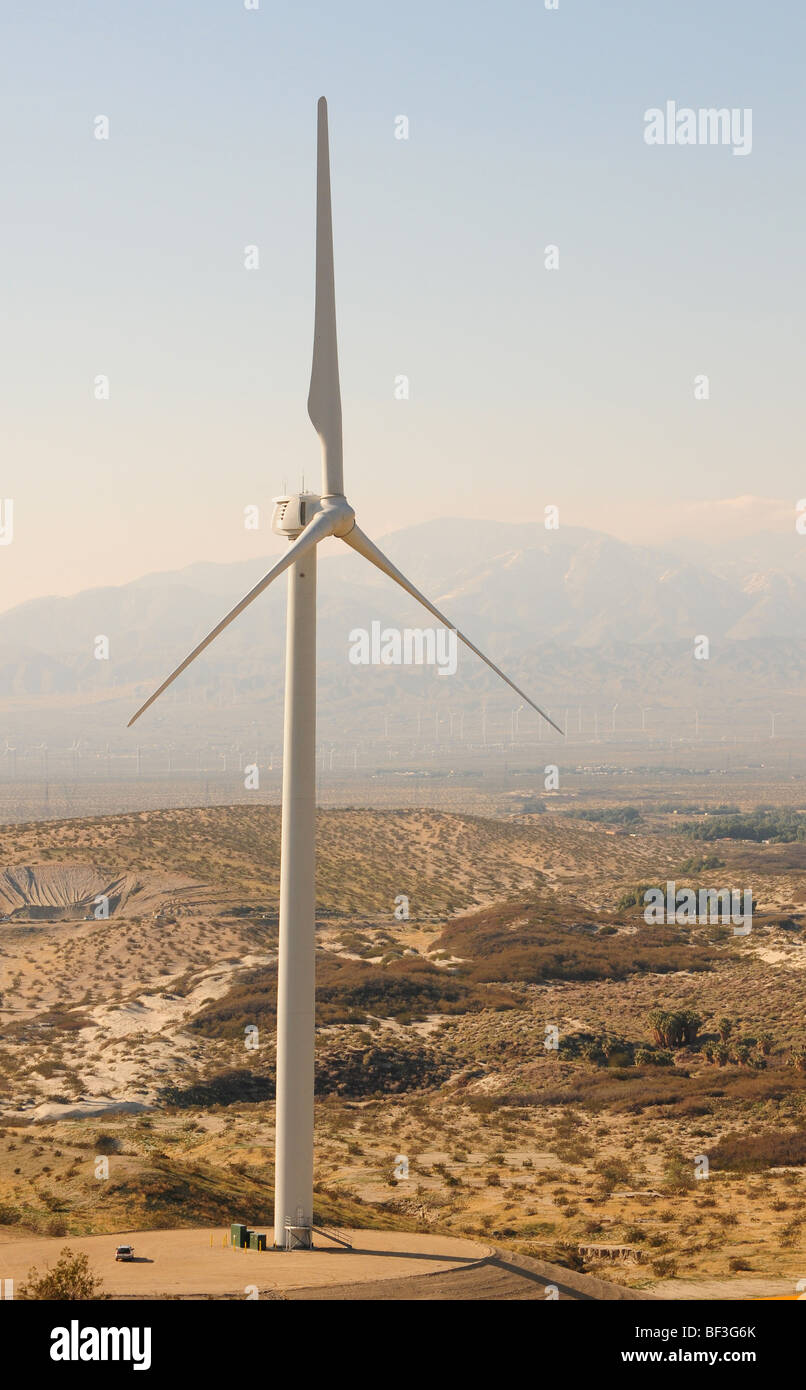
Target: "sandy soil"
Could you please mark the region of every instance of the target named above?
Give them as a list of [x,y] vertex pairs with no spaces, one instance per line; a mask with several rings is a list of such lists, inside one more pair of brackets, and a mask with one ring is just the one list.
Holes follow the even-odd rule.
[[699,1300],[739,1300],[799,1298],[796,1287],[797,1280],[785,1278],[758,1278],[735,1276],[729,1279],[662,1280],[652,1285],[652,1293],[655,1298],[678,1301]]

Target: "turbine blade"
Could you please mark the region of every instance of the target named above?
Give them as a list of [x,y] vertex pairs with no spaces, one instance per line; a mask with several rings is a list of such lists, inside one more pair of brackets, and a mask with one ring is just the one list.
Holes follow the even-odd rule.
[[316,515],[295,540],[290,543],[288,549],[259,582],[216,626],[194,649],[136,712],[126,727],[131,727],[136,721],[192,662],[204,651],[225,628],[236,618],[281,574],[301,555],[313,548],[319,541],[332,534],[334,521],[327,513],[321,512]]
[[399,585],[420,603],[446,627],[456,632],[457,637],[559,733],[563,735],[563,730],[522,690],[491,660],[406,578],[364,533],[356,524],[349,533],[342,537],[344,541]]
[[308,414],[321,440],[323,457],[323,496],[343,494],[342,416],[339,378],[335,294],[327,106],[326,100],[323,96],[318,103],[317,156],[316,279],[314,341],[311,379],[308,400]]

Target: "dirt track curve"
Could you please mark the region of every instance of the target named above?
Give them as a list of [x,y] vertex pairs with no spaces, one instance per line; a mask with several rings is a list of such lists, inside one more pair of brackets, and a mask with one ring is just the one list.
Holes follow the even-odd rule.
[[520,1256],[508,1251],[492,1250],[489,1256],[473,1264],[438,1273],[349,1284],[290,1289],[284,1294],[288,1300],[437,1301],[516,1301],[529,1300],[590,1301],[651,1300],[651,1295],[637,1293],[591,1276],[580,1275],[558,1266]]

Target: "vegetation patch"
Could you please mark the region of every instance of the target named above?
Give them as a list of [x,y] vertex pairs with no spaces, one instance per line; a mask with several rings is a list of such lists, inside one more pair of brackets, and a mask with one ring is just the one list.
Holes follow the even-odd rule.
[[450,1075],[451,1065],[429,1048],[405,1041],[391,1046],[354,1047],[347,1050],[339,1044],[316,1056],[316,1093],[359,1097],[374,1094],[396,1094],[438,1086]]
[[720,839],[728,839],[778,843],[803,842],[806,838],[806,813],[786,808],[780,809],[758,808],[751,812],[726,815],[709,815],[699,822],[685,822],[679,827],[680,831],[698,840],[710,841]]
[[273,1078],[253,1073],[247,1069],[232,1069],[203,1080],[196,1081],[187,1086],[168,1085],[159,1091],[158,1098],[164,1106],[181,1109],[208,1109],[217,1105],[226,1106],[237,1103],[254,1103],[273,1099],[276,1093]]
[[[504,1009],[520,1007],[516,998],[504,990],[488,990],[415,956],[399,957],[380,965],[340,958],[322,951],[317,957],[316,984],[316,1024],[365,1023],[368,1014],[404,1022],[424,1020],[431,1014],[461,1014],[477,1012],[485,1008]],[[276,1016],[276,967],[248,972],[238,977],[226,995],[204,1007],[189,1025],[191,1030],[213,1038],[243,1038],[246,1026],[253,1025],[272,1027]]]
[[456,919],[446,927],[436,945],[467,962],[457,968],[457,977],[473,982],[516,982],[623,980],[634,974],[710,970],[713,952],[675,926],[645,926],[630,934],[604,935],[594,929],[611,920],[598,915],[584,923],[571,921],[553,906],[546,909],[510,904]]
[[771,1167],[788,1167],[806,1166],[806,1129],[787,1131],[769,1130],[753,1135],[732,1133],[725,1136],[709,1154],[711,1168],[751,1172],[764,1170]]
[[641,819],[641,814],[638,808],[634,806],[623,806],[625,807],[602,808],[587,808],[575,809],[563,812],[568,818],[588,821],[596,823],[622,825],[636,825]]

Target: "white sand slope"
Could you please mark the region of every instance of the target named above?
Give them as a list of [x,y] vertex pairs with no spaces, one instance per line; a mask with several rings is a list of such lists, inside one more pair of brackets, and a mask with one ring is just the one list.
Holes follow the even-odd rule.
[[100,894],[106,896],[112,911],[123,904],[140,886],[136,878],[129,874],[112,879],[87,864],[51,863],[37,866],[26,865],[7,868],[0,873],[0,913],[21,915],[31,908],[49,913],[53,910],[59,914],[65,910],[74,915],[85,915],[94,909],[96,899]]
[[205,896],[206,889],[191,880],[167,875],[125,873],[115,876],[92,865],[80,862],[50,862],[45,864],[10,866],[0,870],[0,918],[57,920],[65,918],[87,918],[94,915],[98,896],[107,898],[109,915],[121,913],[134,898],[131,906],[139,911],[149,911],[166,906],[166,900],[179,895],[190,904]]

